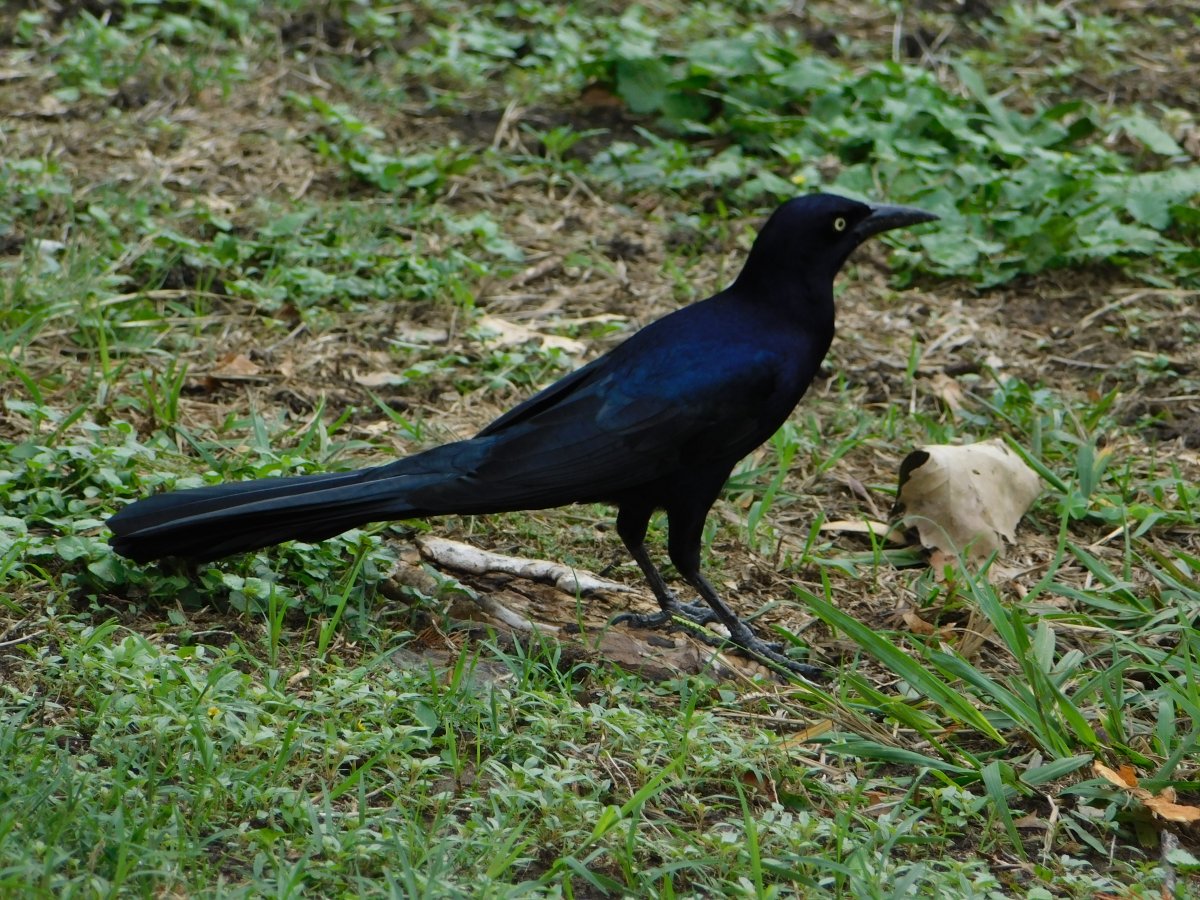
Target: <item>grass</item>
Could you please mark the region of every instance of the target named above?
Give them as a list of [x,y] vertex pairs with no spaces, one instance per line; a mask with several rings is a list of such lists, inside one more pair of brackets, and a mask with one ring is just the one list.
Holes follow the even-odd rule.
[[[1199,24],[1190,12],[1011,4],[987,12],[878,3],[576,5],[213,1],[92,7],[13,4],[0,17],[0,362],[0,895],[778,896],[1190,896],[1200,867],[1193,826],[1159,817],[1092,767],[1100,761],[1187,810],[1198,805],[1200,526],[1197,107],[1181,34]],[[780,433],[740,465],[705,529],[706,566],[734,604],[834,676],[823,686],[781,685],[739,668],[654,680],[568,642],[462,629],[472,594],[525,604],[548,623],[600,625],[626,602],[431,570],[411,549],[426,529],[502,552],[566,562],[638,586],[602,507],[366,527],[319,545],[294,544],[195,569],[133,566],[107,549],[105,517],[150,490],[365,464],[463,435],[655,316],[715,291],[736,272],[757,222],[781,197],[819,188],[929,206],[943,223],[859,253],[839,283],[839,335],[822,376]],[[984,573],[827,526],[888,515],[900,461],[914,445],[1001,437],[1041,475],[1046,489],[1008,550]]]

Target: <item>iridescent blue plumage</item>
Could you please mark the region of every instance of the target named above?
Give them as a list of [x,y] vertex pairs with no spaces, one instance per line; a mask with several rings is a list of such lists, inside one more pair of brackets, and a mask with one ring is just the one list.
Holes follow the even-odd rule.
[[[801,669],[760,640],[721,600],[700,572],[700,539],[705,517],[736,463],[778,429],[808,388],[834,335],[833,279],[853,249],[873,233],[937,218],[920,210],[872,205],[819,193],[784,202],[761,229],[739,278],[724,291],[654,322],[605,355],[555,383],[491,423],[475,437],[357,472],[259,480],[158,495],[132,504],[108,520],[117,552],[141,562],[172,555],[205,560],[295,539],[316,541],[372,521],[551,507],[580,502],[608,501],[618,506],[618,532],[646,576],[663,610],[639,622],[655,625],[681,615],[697,621],[719,620],[728,627],[735,643],[778,664]],[[665,509],[670,527],[668,553],[681,577],[700,593],[707,606],[679,604],[644,550],[644,538],[652,512]]]

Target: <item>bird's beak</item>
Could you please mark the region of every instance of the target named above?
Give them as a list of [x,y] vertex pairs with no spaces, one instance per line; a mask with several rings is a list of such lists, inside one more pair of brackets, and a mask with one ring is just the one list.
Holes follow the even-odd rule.
[[885,231],[916,224],[937,220],[938,216],[927,211],[912,207],[876,204],[871,206],[871,213],[854,227],[853,233],[861,242],[872,236]]

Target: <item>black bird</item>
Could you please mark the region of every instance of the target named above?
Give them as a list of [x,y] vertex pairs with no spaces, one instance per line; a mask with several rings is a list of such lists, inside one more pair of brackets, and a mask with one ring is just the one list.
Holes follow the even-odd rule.
[[[608,353],[537,393],[471,437],[378,466],[349,472],[263,479],[159,494],[131,504],[108,520],[115,551],[140,563],[169,556],[208,560],[293,539],[315,542],[367,523],[451,514],[480,514],[598,502],[617,505],[617,532],[647,580],[662,610],[653,616],[621,616],[642,626],[662,625],[680,617],[701,625],[716,620],[728,629],[732,643],[772,663],[811,675],[819,671],[791,660],[759,637],[725,604],[701,572],[700,547],[705,518],[736,463],[774,433],[791,413],[817,372],[834,336],[834,278],[852,251],[873,234],[938,218],[920,209],[862,203],[830,194],[814,194],[785,201],[764,224],[736,281],[724,291],[654,321]],[[648,554],[644,540],[654,510],[666,511],[669,525],[668,555],[679,574],[705,602],[678,602]]]

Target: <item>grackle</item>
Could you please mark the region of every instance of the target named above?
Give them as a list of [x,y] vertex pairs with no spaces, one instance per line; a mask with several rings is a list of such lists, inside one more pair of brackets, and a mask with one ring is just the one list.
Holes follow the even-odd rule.
[[[817,372],[834,336],[834,278],[852,251],[873,234],[938,218],[929,212],[907,207],[867,204],[823,193],[785,201],[763,226],[737,279],[725,290],[653,322],[604,355],[545,388],[468,439],[443,445],[379,466],[348,472],[262,479],[158,494],[131,504],[108,520],[115,551],[140,563],[169,556],[209,560],[290,540],[319,541],[365,523],[453,514],[484,514],[601,501],[617,506],[616,531],[647,580],[662,610],[655,614],[617,617],[647,628],[685,620],[700,626],[716,620],[728,629],[731,643],[775,666],[810,675],[821,671],[790,659],[736,616],[701,572],[701,538],[705,518],[736,463],[775,432],[797,404]],[[679,575],[705,602],[677,600],[643,543],[654,510],[665,509],[669,525],[668,554]]]

